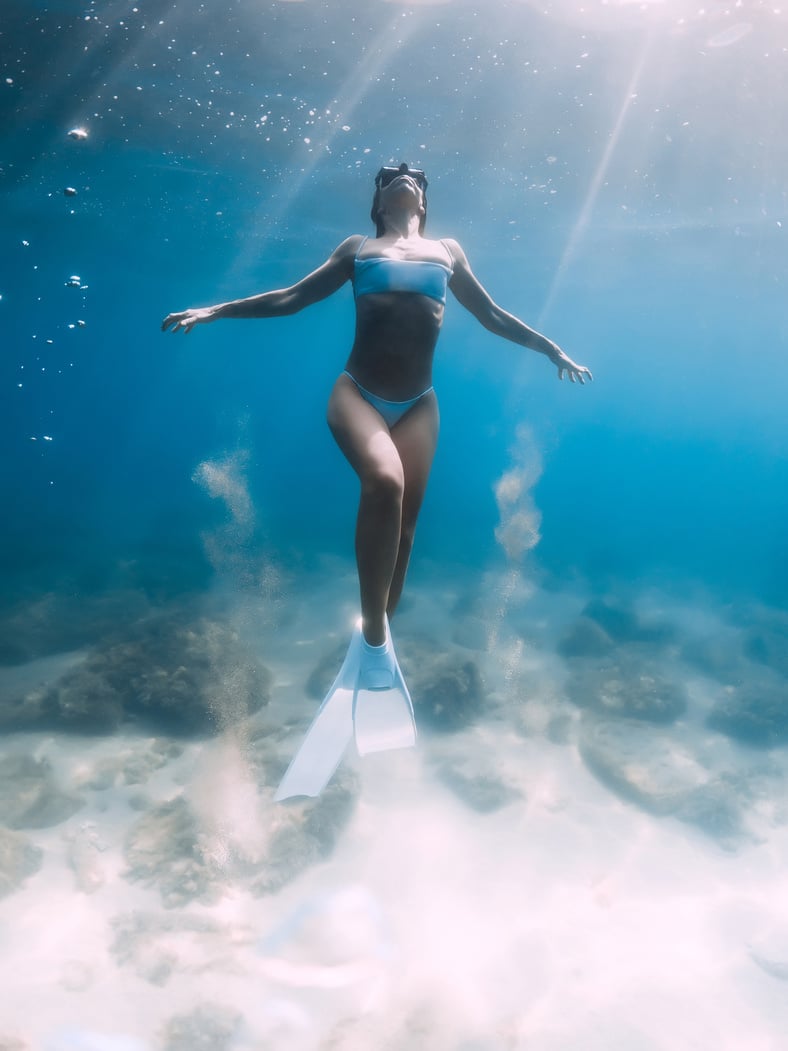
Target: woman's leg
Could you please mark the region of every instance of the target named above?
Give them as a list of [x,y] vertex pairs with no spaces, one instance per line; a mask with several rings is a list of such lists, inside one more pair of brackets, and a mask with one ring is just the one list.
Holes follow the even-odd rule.
[[403,496],[405,484],[403,466],[399,454],[386,425],[378,412],[363,399],[352,380],[342,374],[337,380],[329,401],[327,416],[329,426],[341,450],[359,477],[361,489],[356,531],[356,553],[359,577],[363,632],[368,644],[379,645],[385,641],[385,614],[399,549]]
[[404,477],[404,489],[401,518],[399,549],[390,587],[387,608],[389,616],[393,615],[401,595],[412,549],[417,518],[421,508],[437,444],[439,429],[439,414],[436,394],[432,391],[417,402],[413,407],[392,429],[391,437],[400,456]]
[[359,477],[361,489],[356,535],[356,546],[364,635],[371,645],[381,644],[385,639],[384,613],[393,613],[400,598],[412,546],[416,520],[421,506],[437,442],[438,430],[437,400],[433,391],[423,398],[389,431],[378,412],[363,399],[352,380],[342,374],[336,383],[328,405],[328,423],[340,448]]

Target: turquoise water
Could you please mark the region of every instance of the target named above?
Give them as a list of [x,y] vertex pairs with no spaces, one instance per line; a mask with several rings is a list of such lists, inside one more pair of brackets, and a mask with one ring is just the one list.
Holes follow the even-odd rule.
[[[0,1047],[27,1049],[333,1048],[521,1049],[778,1049],[785,1027],[788,921],[780,880],[788,854],[785,805],[788,649],[788,442],[785,285],[788,24],[784,13],[761,3],[700,10],[686,3],[261,3],[6,3],[3,12],[0,301],[4,513],[0,517],[0,800],[0,927],[2,986],[13,993],[0,1014]],[[374,171],[402,159],[428,171],[430,235],[456,237],[493,298],[593,369],[593,386],[560,384],[547,360],[491,337],[451,297],[435,364],[443,430],[396,635],[422,735],[416,752],[348,762],[320,803],[276,808],[270,796],[346,643],[357,603],[351,545],[357,485],[324,426],[325,401],[353,337],[351,289],[290,319],[219,323],[177,338],[158,331],[166,313],[288,285],[319,264],[348,233],[367,233]]]

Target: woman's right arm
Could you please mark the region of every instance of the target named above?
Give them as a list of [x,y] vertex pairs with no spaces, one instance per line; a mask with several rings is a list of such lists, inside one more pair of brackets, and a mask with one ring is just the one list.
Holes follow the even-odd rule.
[[352,276],[353,261],[362,237],[353,235],[341,243],[323,264],[296,284],[287,288],[266,292],[247,298],[203,308],[196,308],[169,314],[162,323],[162,331],[180,331],[189,332],[195,325],[226,318],[261,318],[278,317],[293,314],[333,294]]

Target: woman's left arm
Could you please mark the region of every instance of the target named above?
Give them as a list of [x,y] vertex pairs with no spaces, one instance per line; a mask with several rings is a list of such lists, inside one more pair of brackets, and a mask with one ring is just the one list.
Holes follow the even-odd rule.
[[516,317],[499,307],[474,275],[463,250],[455,240],[447,240],[447,244],[454,259],[454,271],[449,286],[457,300],[476,317],[479,322],[491,332],[524,347],[545,354],[558,370],[558,378],[563,379],[565,373],[572,382],[584,384],[586,379],[593,380],[593,376],[587,367],[576,364],[551,340],[532,329]]

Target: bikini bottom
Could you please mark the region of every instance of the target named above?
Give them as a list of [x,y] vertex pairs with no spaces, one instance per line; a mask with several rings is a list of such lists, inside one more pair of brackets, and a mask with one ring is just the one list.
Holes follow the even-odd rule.
[[359,384],[357,380],[345,369],[344,373],[352,380],[362,397],[374,408],[379,412],[390,430],[418,401],[434,390],[432,385],[415,397],[404,401],[392,401],[384,399],[372,393]]

